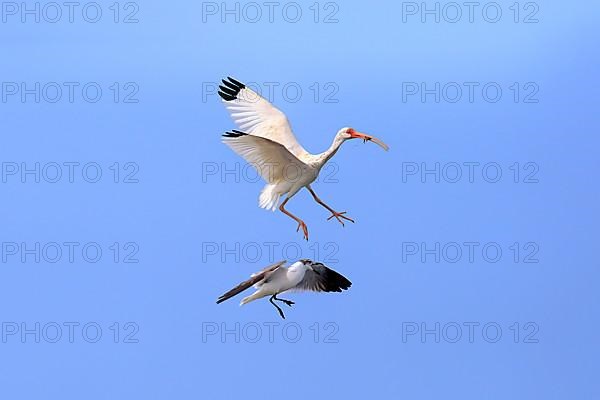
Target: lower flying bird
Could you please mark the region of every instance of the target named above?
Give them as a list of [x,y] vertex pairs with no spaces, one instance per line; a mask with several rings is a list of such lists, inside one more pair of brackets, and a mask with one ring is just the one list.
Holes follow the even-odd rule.
[[284,113],[279,110],[268,101],[235,79],[228,77],[219,88],[219,93],[234,121],[240,129],[223,134],[223,142],[248,162],[257,168],[258,172],[267,183],[259,196],[259,207],[276,211],[281,196],[287,195],[278,209],[298,223],[297,231],[302,228],[305,240],[308,240],[308,230],[305,222],[285,209],[285,205],[301,188],[306,187],[316,201],[332,213],[328,220],[335,217],[343,225],[343,220],[354,222],[345,212],[337,212],[319,198],[310,185],[318,176],[321,169],[338,150],[345,141],[351,139],[361,139],[365,141],[372,141],[388,151],[388,146],[377,138],[357,131],[349,127],[342,128],[337,133],[329,149],[319,154],[310,154],[299,144]]
[[288,291],[340,292],[348,289],[352,283],[342,275],[320,263],[306,259],[302,259],[285,268],[286,261],[281,261],[270,266],[257,273],[252,274],[250,279],[241,283],[237,286],[219,297],[216,304],[218,304],[232,297],[253,286],[257,289],[255,293],[242,299],[239,306],[270,295],[269,301],[278,311],[281,317],[285,319],[284,311],[273,301],[280,301],[291,307],[295,303],[289,300],[278,298],[277,295]]

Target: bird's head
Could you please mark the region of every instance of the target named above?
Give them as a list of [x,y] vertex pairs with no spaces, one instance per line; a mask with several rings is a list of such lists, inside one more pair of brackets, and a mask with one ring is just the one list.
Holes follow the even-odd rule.
[[319,274],[319,272],[313,268],[313,264],[319,264],[321,263],[317,263],[309,259],[302,259],[298,261],[301,262],[307,269]]
[[365,143],[368,141],[372,141],[387,151],[389,148],[385,143],[373,136],[369,135],[359,132],[354,129],[350,127],[344,127],[338,131],[336,137],[344,141],[351,139],[362,139]]

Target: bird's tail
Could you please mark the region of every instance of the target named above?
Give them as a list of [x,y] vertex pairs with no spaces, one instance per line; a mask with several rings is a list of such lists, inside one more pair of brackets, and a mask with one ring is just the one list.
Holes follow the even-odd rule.
[[261,192],[259,199],[259,207],[269,210],[275,211],[280,199],[281,194],[275,191],[276,185],[274,184],[267,184]]
[[251,295],[246,297],[241,300],[240,305],[241,306],[250,302],[261,298],[266,296],[266,294],[262,293],[259,290]]

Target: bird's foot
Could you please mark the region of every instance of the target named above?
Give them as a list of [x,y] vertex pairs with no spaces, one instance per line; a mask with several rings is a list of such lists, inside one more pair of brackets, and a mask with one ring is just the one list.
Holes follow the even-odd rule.
[[308,241],[308,231],[307,226],[303,221],[299,221],[298,226],[296,231],[298,232],[300,229],[301,228],[302,228],[304,239]]
[[289,300],[279,299],[288,306],[291,307],[296,303],[294,302]]
[[354,220],[344,215],[347,212],[336,212],[334,211],[330,217],[326,220],[330,220],[335,217],[342,225],[343,226],[345,226],[343,221],[341,220],[344,219],[353,223],[355,222]]

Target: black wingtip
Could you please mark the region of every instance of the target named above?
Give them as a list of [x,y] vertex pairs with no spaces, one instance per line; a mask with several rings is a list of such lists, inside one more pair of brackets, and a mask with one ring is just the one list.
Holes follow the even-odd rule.
[[225,93],[221,91],[218,92],[218,93],[223,100],[227,101],[231,101],[236,99],[236,96],[233,96]]
[[337,272],[328,268],[326,270],[327,275],[326,280],[328,282],[328,286],[326,291],[338,292],[342,292],[343,290],[347,290],[351,287],[352,283],[345,277]]
[[228,75],[228,80],[232,82],[234,84],[242,88],[245,88],[245,85],[239,81],[229,76]]
[[236,99],[240,91],[246,87],[244,84],[231,77],[227,77],[227,80],[222,80],[223,85],[220,85],[218,93],[223,100],[227,101],[231,101]]
[[235,138],[248,135],[249,134],[236,130],[232,130],[231,132],[227,132],[221,136],[228,138]]

